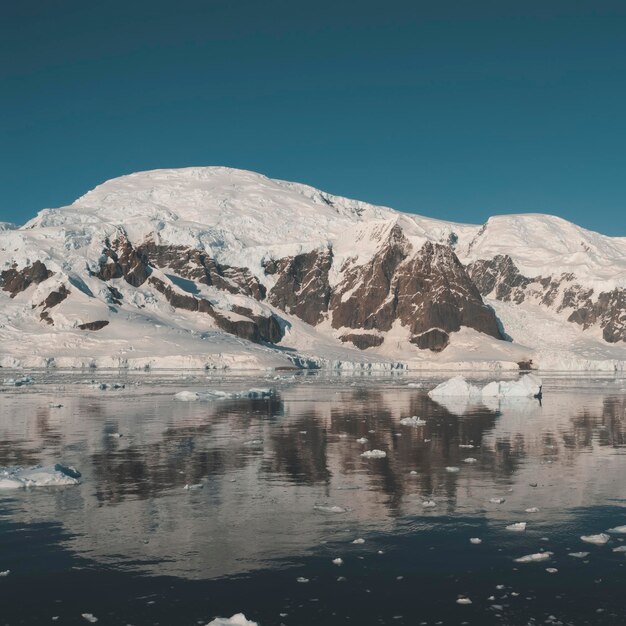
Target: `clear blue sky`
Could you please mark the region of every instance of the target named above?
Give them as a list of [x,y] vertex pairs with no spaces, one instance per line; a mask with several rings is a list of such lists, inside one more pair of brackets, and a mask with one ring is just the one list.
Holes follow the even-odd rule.
[[66,204],[105,179],[139,170],[196,165],[226,165],[259,171],[270,176],[309,183],[327,191],[437,217],[479,223],[495,212],[550,212],[607,234],[626,235],[626,2],[566,0],[482,1],[259,0],[37,1],[2,2],[0,22],[0,220],[23,222],[41,208]]

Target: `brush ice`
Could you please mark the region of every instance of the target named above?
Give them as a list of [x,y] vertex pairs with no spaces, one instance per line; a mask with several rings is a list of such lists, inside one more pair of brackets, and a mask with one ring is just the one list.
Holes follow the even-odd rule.
[[16,467],[0,468],[0,489],[12,489],[38,487],[75,485],[79,484],[79,479],[81,475],[75,468],[58,464],[52,466],[37,466],[27,469]]
[[585,542],[597,545],[603,545],[607,543],[610,539],[609,535],[605,533],[600,533],[595,535],[581,536],[580,539]]
[[234,615],[229,618],[217,617],[207,624],[206,626],[260,626],[255,622],[251,621],[247,619],[243,613],[239,613]]
[[552,552],[538,552],[540,553],[535,553],[527,555],[514,559],[515,562],[520,563],[524,563],[539,562],[549,560],[553,554]]
[[376,449],[372,449],[374,450],[369,450],[362,453],[361,454],[360,456],[366,458],[376,459],[381,458],[385,458],[388,454],[384,451]]
[[527,523],[525,522],[517,522],[506,526],[506,530],[518,532],[525,531],[526,529]]
[[626,534],[626,525],[622,525],[620,526],[614,527],[607,530],[607,533],[618,534]]
[[402,418],[399,423],[404,426],[409,426],[414,427],[421,426],[426,424],[426,420],[421,419],[417,416],[413,416],[411,417]]

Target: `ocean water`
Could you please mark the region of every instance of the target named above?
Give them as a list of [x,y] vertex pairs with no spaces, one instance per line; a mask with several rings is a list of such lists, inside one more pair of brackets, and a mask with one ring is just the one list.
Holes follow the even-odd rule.
[[[418,624],[626,624],[626,533],[609,532],[609,541],[601,546],[580,540],[626,524],[626,379],[544,377],[544,398],[478,404],[455,398],[436,403],[425,393],[439,381],[406,376],[308,375],[254,377],[195,374],[98,374],[95,382],[120,382],[125,388],[101,390],[92,384],[92,374],[32,373],[33,384],[0,387],[0,467],[67,464],[82,472],[80,485],[0,490],[0,574],[0,616],[0,624],[86,624],[90,613],[102,624],[203,624],[241,612],[262,626]],[[254,387],[272,388],[271,398],[234,397],[192,402],[176,401],[176,392],[212,390],[239,392]],[[545,560],[521,564],[515,558],[549,552]],[[419,425],[400,425],[401,418],[420,417]],[[387,453],[379,459],[361,456],[372,449]],[[526,521],[525,531],[506,528]]]

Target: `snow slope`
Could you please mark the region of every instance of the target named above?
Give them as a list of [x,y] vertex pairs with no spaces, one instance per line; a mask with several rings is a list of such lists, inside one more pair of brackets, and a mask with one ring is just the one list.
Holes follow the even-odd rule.
[[[261,368],[294,366],[448,368],[476,367],[515,368],[518,361],[532,359],[536,365],[550,368],[623,370],[626,357],[624,343],[608,344],[595,326],[584,331],[561,315],[536,306],[490,301],[512,342],[501,341],[466,327],[452,334],[449,346],[439,354],[411,345],[405,326],[395,323],[380,346],[359,350],[338,340],[340,331],[324,321],[314,327],[264,301],[208,285],[194,284],[163,267],[152,275],[173,283],[176,292],[205,298],[232,320],[241,318],[232,308],[245,307],[259,315],[280,315],[286,332],[278,347],[254,344],[220,330],[209,317],[171,306],[147,283],[135,288],[119,277],[106,283],[96,276],[101,264],[104,242],[123,236],[136,245],[149,240],[159,246],[200,251],[226,266],[245,268],[268,292],[278,279],[265,271],[264,262],[322,249],[332,243],[333,255],[329,278],[331,287],[345,279],[346,267],[368,263],[397,226],[415,250],[428,241],[450,245],[463,263],[506,254],[529,276],[572,272],[583,286],[601,290],[626,287],[626,238],[608,238],[552,216],[531,214],[492,217],[483,226],[459,224],[413,215],[328,194],[305,185],[270,179],[257,173],[221,167],[201,167],[136,173],[107,181],[66,207],[44,210],[20,229],[0,225],[0,271],[26,267],[40,260],[54,275],[12,296],[0,290],[0,365],[22,366],[197,367]],[[41,322],[42,303],[52,289],[68,284],[71,294],[52,309],[53,327]],[[80,330],[77,326],[96,320],[111,323],[97,332]],[[124,297],[120,305],[113,302],[108,283]]]

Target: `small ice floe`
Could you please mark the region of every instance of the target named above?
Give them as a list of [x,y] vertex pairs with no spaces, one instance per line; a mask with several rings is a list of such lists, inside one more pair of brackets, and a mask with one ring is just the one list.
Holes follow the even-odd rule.
[[613,552],[620,553],[626,553],[626,545],[621,545],[623,546],[619,546],[612,549]]
[[408,417],[401,419],[399,423],[404,426],[416,427],[425,425],[426,421],[417,416],[411,416],[413,417]]
[[412,382],[407,384],[407,387],[412,388],[422,388],[423,384],[422,383],[418,383]]
[[185,490],[194,490],[201,489],[204,487],[203,483],[198,483],[194,484],[187,484],[182,488]]
[[343,559],[339,557],[336,558],[332,560],[332,562],[334,565],[339,566],[343,565]]
[[588,557],[590,553],[588,552],[573,552],[568,554],[570,557],[582,559]]
[[471,444],[459,444],[459,446],[458,447],[462,449],[473,449],[475,446]]
[[552,557],[553,553],[548,551],[544,552],[540,552],[527,555],[514,559],[515,562],[520,563],[526,563],[539,562],[543,561],[548,560]]
[[0,577],[6,577],[10,574],[10,570],[3,570],[5,571],[0,571]]
[[549,567],[550,568],[546,568],[546,572],[551,574],[555,574],[558,573],[558,569],[557,568]]
[[255,622],[251,621],[247,619],[243,613],[239,613],[234,615],[229,618],[217,617],[207,624],[206,626],[260,626]]
[[618,534],[626,534],[626,525],[622,525],[615,527],[611,528],[606,531],[607,533]]
[[581,536],[580,539],[585,542],[597,545],[603,545],[607,543],[610,539],[609,535],[605,533],[600,533],[595,535]]
[[263,440],[261,439],[254,439],[246,441],[242,444],[245,446],[253,446],[251,447],[259,446],[263,444]]
[[526,529],[527,523],[525,522],[518,522],[505,526],[506,530],[519,532],[527,530]]
[[514,381],[494,381],[482,387],[476,386],[469,383],[461,376],[454,377],[432,389],[428,394],[433,399],[445,397],[462,397],[479,399],[483,397],[489,398],[530,397],[540,397],[542,390],[542,382],[540,378],[532,374],[527,374]]
[[49,403],[48,407],[51,408],[62,408],[63,406],[62,404],[50,403]]
[[189,391],[182,391],[175,394],[174,399],[180,401],[210,401],[226,399],[261,399],[273,397],[276,393],[274,388],[253,388],[248,390],[232,392],[220,390],[210,390],[197,392]]
[[82,613],[81,616],[83,619],[90,623],[94,623],[98,622],[98,618],[92,614],[90,613]]
[[415,470],[411,470],[409,473],[410,475],[414,475],[413,476],[418,474],[419,473]]
[[425,500],[427,501],[422,501],[422,507],[425,508],[431,508],[436,507],[436,502],[433,500]]
[[118,432],[110,432],[112,433],[108,433],[108,436],[112,438],[122,438],[123,436],[124,435]]
[[501,504],[505,502],[505,498],[496,498],[494,497],[489,500],[490,503],[495,504]]
[[73,467],[60,464],[56,464],[53,466],[36,466],[29,469],[25,469],[20,467],[12,467],[0,468],[0,490],[37,487],[76,485],[80,483],[81,474]]
[[525,511],[527,513],[535,513],[539,512],[539,508],[535,507],[528,507],[530,508],[526,508]]
[[354,540],[353,539],[352,544],[360,545],[365,543],[365,540],[362,538],[358,538]]
[[9,386],[13,386],[18,387],[26,385],[30,385],[34,384],[34,379],[29,376],[26,376],[18,378],[12,378],[4,379],[3,384]]
[[472,602],[470,598],[466,597],[459,597],[456,601],[457,604],[464,605],[468,605],[472,604]]
[[388,455],[385,451],[374,449],[373,450],[369,450],[364,452],[360,455],[361,457],[373,459],[384,458]]
[[471,539],[470,537],[470,543],[475,544],[473,545],[478,545],[482,543],[482,539],[476,537],[472,537]]
[[361,444],[365,444],[368,443],[368,439],[364,437],[362,437],[358,439],[357,438],[356,442]]
[[324,513],[337,514],[345,513],[348,510],[338,505],[314,505],[314,510]]
[[473,464],[477,462],[477,459],[472,457],[470,457],[463,459],[463,461],[464,463]]
[[456,473],[460,471],[460,468],[455,466],[446,466],[444,470],[450,473]]
[[309,581],[309,579],[305,577],[298,577],[296,580],[296,582],[303,584],[308,583]]

